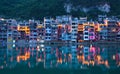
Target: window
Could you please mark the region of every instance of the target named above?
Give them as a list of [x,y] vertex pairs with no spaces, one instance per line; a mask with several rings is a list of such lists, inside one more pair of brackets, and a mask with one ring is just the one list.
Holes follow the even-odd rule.
[[85,38],[88,38],[86,35]]
[[88,55],[88,53],[85,53],[85,55]]
[[91,33],[90,36],[93,36],[93,33]]
[[45,35],[48,36],[48,34]]
[[75,28],[75,26],[72,26],[72,28]]
[[89,29],[85,28],[86,31]]
[[88,35],[88,32],[85,32],[85,35]]

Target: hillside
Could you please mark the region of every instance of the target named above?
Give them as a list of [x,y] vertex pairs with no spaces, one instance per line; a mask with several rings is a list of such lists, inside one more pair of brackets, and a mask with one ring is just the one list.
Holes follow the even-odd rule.
[[[4,17],[19,18],[27,19],[28,18],[37,18],[35,19],[43,18],[45,16],[52,16],[61,15],[70,14],[74,16],[86,16],[95,17],[99,14],[117,15],[119,15],[120,13],[120,0],[2,0],[0,3],[0,16]],[[104,11],[100,9],[101,7],[105,5],[106,4],[110,5],[109,6],[109,10],[108,11]]]

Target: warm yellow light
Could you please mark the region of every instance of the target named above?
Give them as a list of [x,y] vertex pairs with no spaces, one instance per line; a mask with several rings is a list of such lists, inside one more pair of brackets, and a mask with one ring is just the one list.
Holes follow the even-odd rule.
[[107,60],[105,62],[105,66],[109,68],[109,64]]
[[78,27],[78,31],[83,31],[84,29],[84,28],[83,24],[79,24]]
[[101,60],[101,56],[99,54],[97,57],[98,62],[99,61]]
[[62,24],[59,24],[58,27],[62,27]]
[[90,64],[94,65],[96,63],[94,61],[90,61]]
[[24,62],[25,61],[30,58],[30,52],[26,52],[25,55],[23,55],[17,56],[17,62],[20,62],[21,58]]
[[25,33],[29,35],[30,33],[30,28],[27,26],[19,26],[18,24],[17,30],[20,31],[25,31]]
[[108,20],[104,20],[105,26],[108,26]]
[[39,25],[41,26],[37,26],[37,28],[43,28],[43,26]]
[[62,58],[61,58],[57,60],[58,63],[62,63]]
[[83,61],[82,65],[83,64],[89,65],[89,62],[87,61]]

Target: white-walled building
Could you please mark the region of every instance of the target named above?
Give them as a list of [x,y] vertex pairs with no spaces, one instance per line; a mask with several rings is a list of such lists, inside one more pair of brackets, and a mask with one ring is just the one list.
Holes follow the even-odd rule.
[[89,26],[87,22],[85,25],[84,23],[84,30],[83,35],[85,36],[83,38],[85,41],[89,40]]
[[50,18],[44,18],[44,22],[45,30],[45,41],[49,41],[53,38],[51,37],[52,35],[51,36],[52,31],[52,25],[51,27],[52,19]]
[[73,42],[77,42],[77,38],[78,28],[78,18],[74,18],[72,19],[71,28],[71,41]]
[[52,20],[51,26],[52,30],[51,29],[52,33],[51,31],[52,37],[51,39],[53,40],[57,40],[58,38],[57,34],[58,32],[57,33],[58,25],[55,20]]

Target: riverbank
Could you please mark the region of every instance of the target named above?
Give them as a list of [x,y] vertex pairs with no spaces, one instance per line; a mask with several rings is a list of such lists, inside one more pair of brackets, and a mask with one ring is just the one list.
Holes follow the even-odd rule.
[[2,43],[1,41],[0,45],[11,44],[25,44],[23,45],[28,44],[120,44],[120,41],[99,41],[93,42],[89,41],[79,42],[72,42],[68,41],[70,42],[64,41],[47,41],[40,43],[42,42],[36,42],[38,41],[34,42],[29,43],[28,41],[19,41],[15,43],[11,42],[12,43],[8,42],[10,43],[4,43],[6,42]]
[[[44,44],[59,44],[57,45],[62,44],[120,44],[120,41],[98,41],[94,42],[90,41],[78,42],[74,43],[76,42],[72,42],[62,41],[45,41]],[[38,43],[39,43],[39,42],[38,41]]]
[[2,42],[0,43],[0,47],[3,46],[14,44],[19,46],[23,46],[34,45],[44,44],[45,45],[91,45],[89,44],[96,45],[120,45],[120,41],[98,41],[94,42],[88,41],[80,42],[74,43],[76,42],[72,42],[68,41],[70,42],[66,41],[47,41],[40,43],[42,42],[36,42],[38,41],[34,42],[29,43],[28,41],[21,40],[23,41],[18,41],[14,43],[10,42],[12,43],[8,43]]

